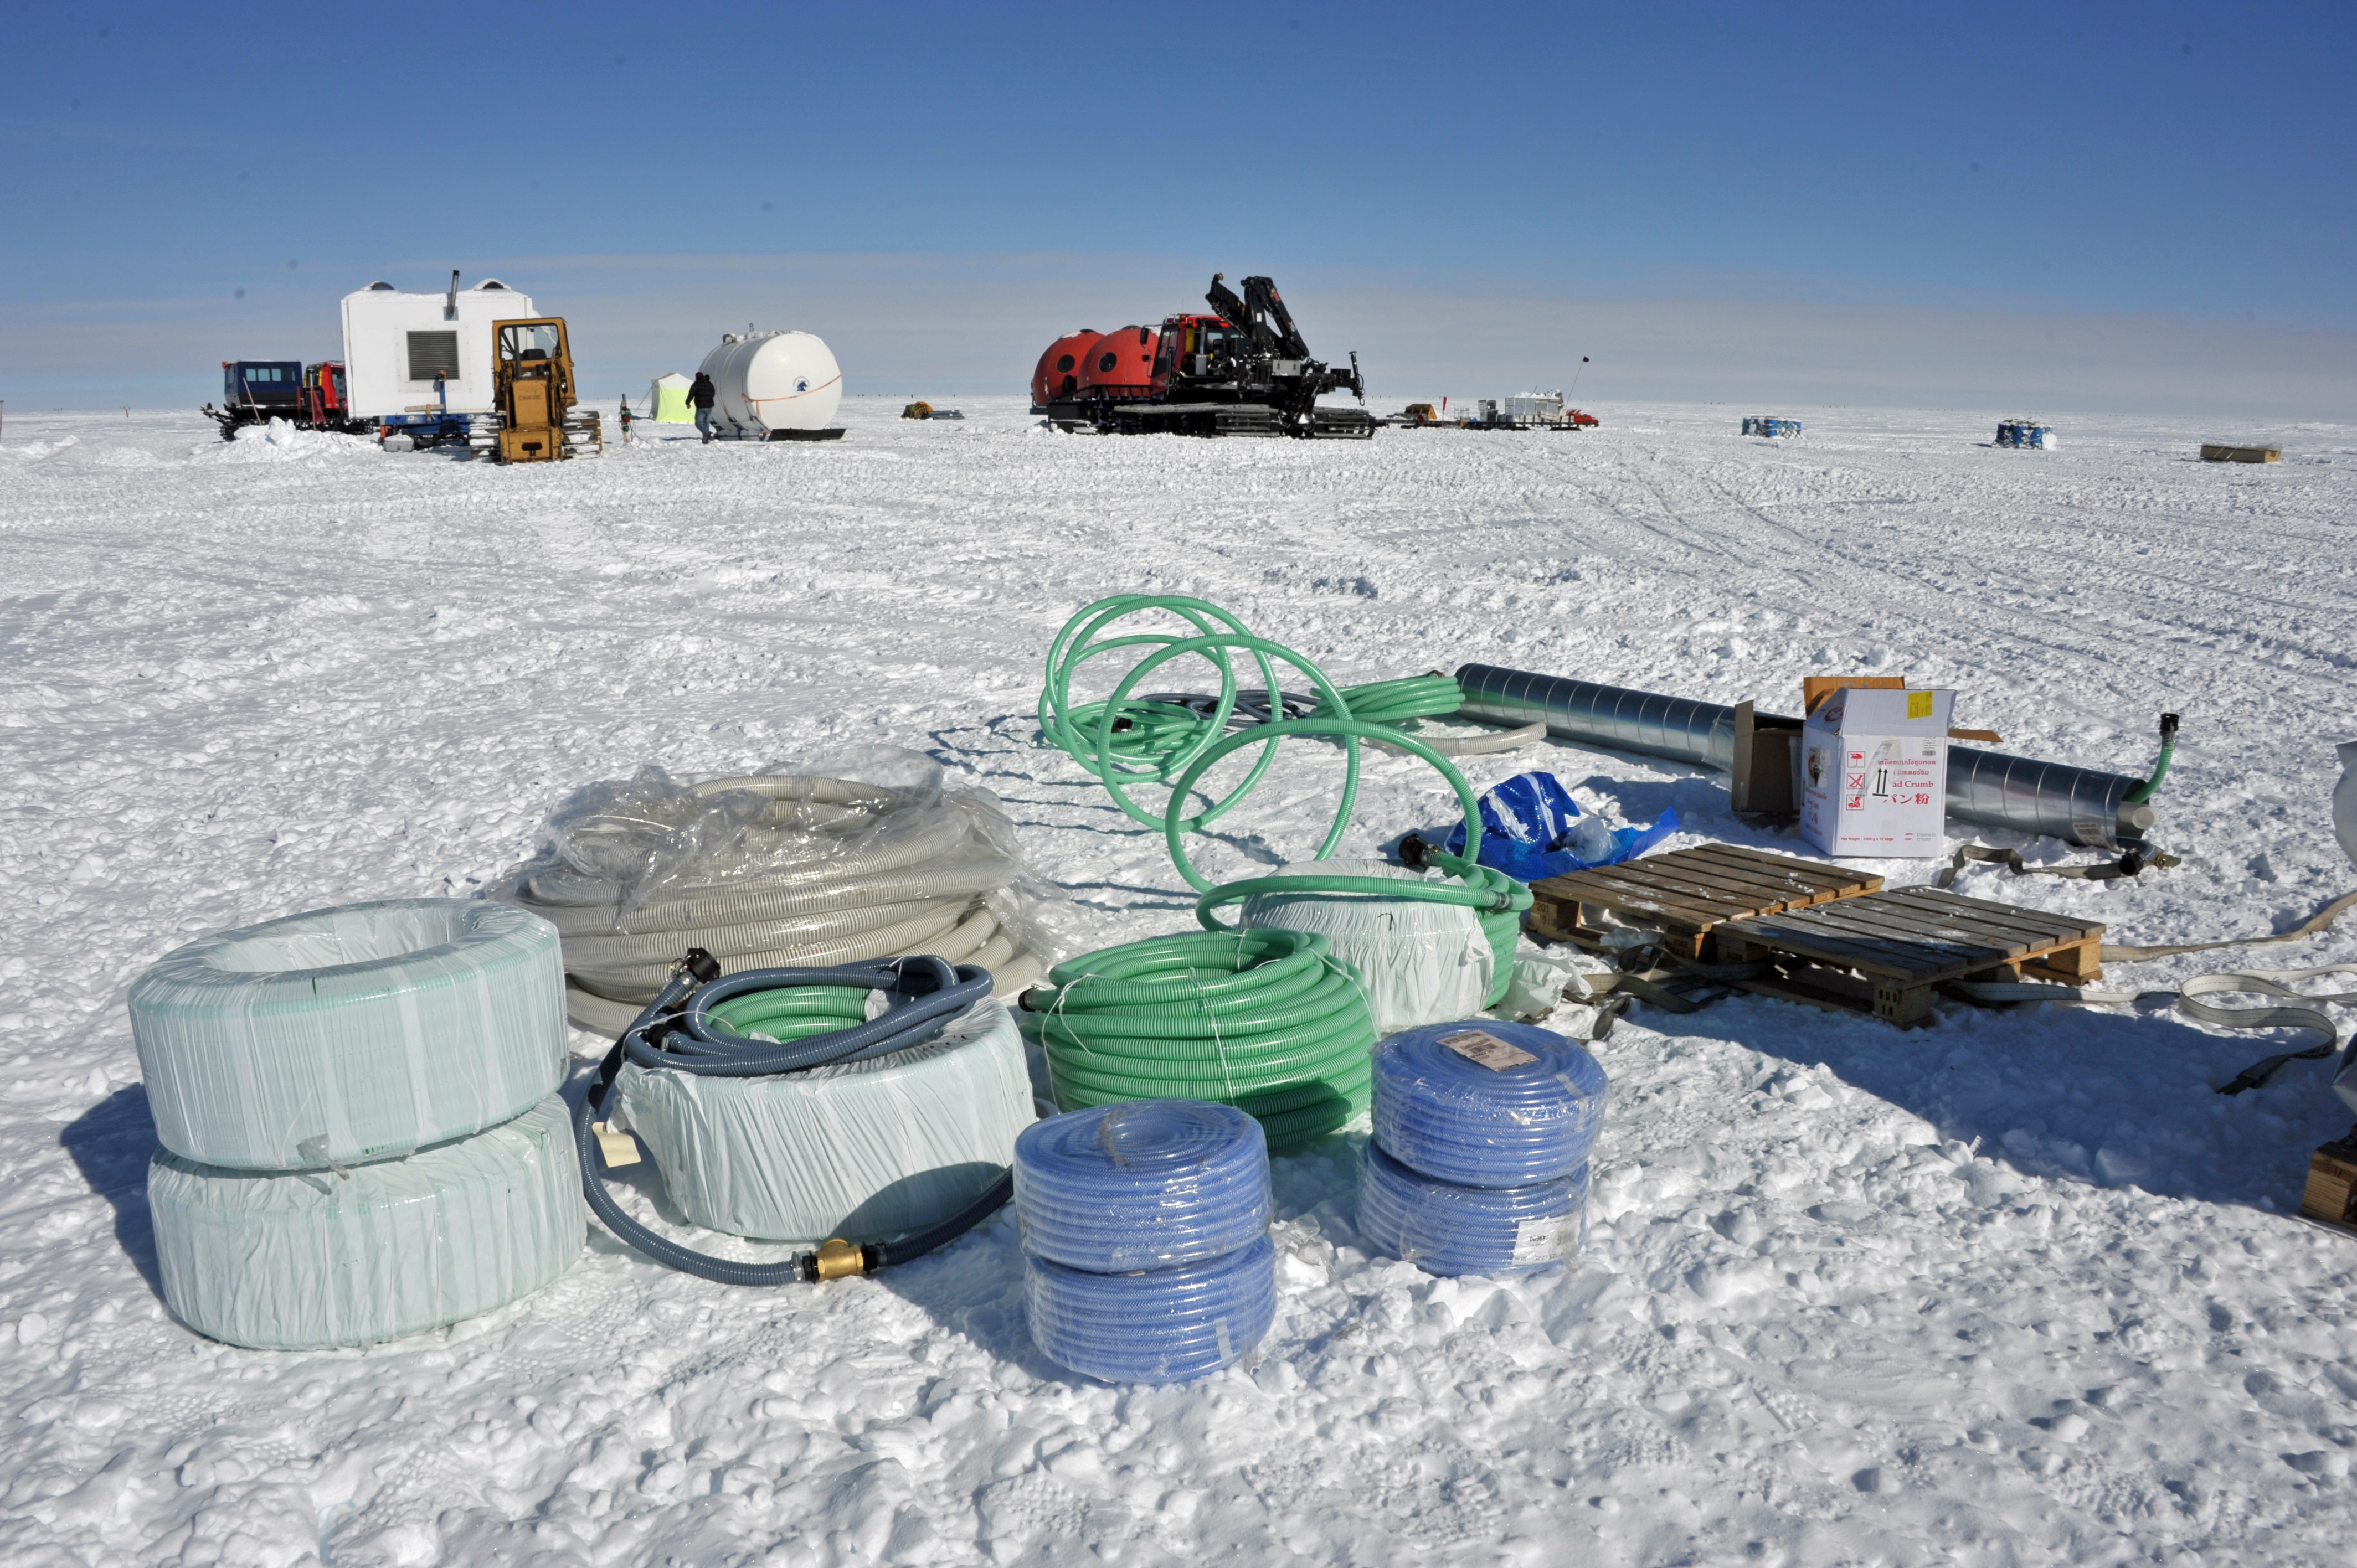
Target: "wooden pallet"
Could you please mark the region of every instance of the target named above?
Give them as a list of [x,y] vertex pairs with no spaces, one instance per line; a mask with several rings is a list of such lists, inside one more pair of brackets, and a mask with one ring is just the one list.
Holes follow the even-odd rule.
[[1706,844],[1533,883],[1532,930],[1540,937],[1595,948],[1604,945],[1605,929],[1597,922],[1605,911],[1623,924],[1663,931],[1666,945],[1682,957],[1706,961],[1713,946],[1713,933],[1724,923],[1856,897],[1882,887],[1883,878],[1832,865],[1774,855],[1730,845]]
[[1921,886],[1882,892],[1741,921],[1717,931],[1720,961],[1758,961],[1770,966],[1766,976],[1738,983],[1757,993],[1869,1015],[1908,1027],[1930,1021],[1936,989],[1951,982],[2039,979],[2076,985],[2099,979],[2103,926]]
[[2341,1139],[2323,1144],[2313,1153],[2298,1212],[2305,1218],[2344,1230],[2357,1230],[2357,1126]]

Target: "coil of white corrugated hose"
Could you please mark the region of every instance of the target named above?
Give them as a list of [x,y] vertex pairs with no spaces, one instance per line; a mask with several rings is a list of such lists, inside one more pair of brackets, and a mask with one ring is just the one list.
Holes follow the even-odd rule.
[[710,779],[688,787],[697,798],[753,795],[769,802],[758,818],[738,826],[724,844],[691,856],[680,883],[664,883],[636,903],[631,884],[563,863],[529,867],[505,897],[554,924],[562,939],[569,1017],[579,1026],[613,1036],[627,1028],[671,975],[680,951],[694,946],[711,953],[726,975],[765,967],[826,967],[920,951],[989,970],[999,996],[1019,993],[1045,970],[1004,892],[1023,872],[998,837],[973,797],[948,795],[912,811],[904,791],[813,775],[759,775]]

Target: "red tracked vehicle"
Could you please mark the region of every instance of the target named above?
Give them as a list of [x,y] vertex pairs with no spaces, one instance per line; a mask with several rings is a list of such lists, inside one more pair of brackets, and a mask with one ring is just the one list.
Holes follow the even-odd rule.
[[[1166,317],[1159,330],[1130,326],[1101,338],[1073,371],[1056,371],[1051,382],[1034,371],[1034,407],[1062,429],[1128,434],[1241,435],[1319,438],[1369,438],[1377,422],[1363,408],[1364,384],[1353,352],[1348,371],[1314,360],[1270,278],[1247,277],[1241,298],[1215,274],[1207,299],[1215,313]],[[1319,407],[1320,393],[1347,389],[1361,400],[1359,409]],[[1040,362],[1043,371],[1060,361],[1078,335],[1054,343]],[[1061,381],[1066,373],[1074,377],[1069,391]]]

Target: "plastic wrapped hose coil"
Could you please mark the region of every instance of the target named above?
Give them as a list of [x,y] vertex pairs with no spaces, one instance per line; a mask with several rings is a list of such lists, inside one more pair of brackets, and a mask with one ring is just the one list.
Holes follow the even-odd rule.
[[[781,1075],[753,1077],[701,1076],[626,1063],[616,1080],[620,1108],[614,1120],[645,1140],[673,1200],[687,1219],[705,1228],[763,1240],[813,1243],[836,1236],[862,1243],[921,1230],[960,1211],[999,1178],[1035,1114],[1021,1039],[1005,1005],[985,998],[919,1045],[892,1054]],[[847,1015],[823,1025],[835,1029],[861,1021],[866,993],[846,990]],[[782,1040],[807,1031],[762,1031]]]
[[[1372,1122],[1373,1138],[1393,1158],[1428,1177],[1471,1187],[1509,1187],[1558,1178],[1586,1162],[1609,1100],[1609,1084],[1602,1068],[1582,1046],[1541,1027],[1479,1018],[1412,1029],[1381,1041],[1373,1052]],[[1501,1059],[1491,1041],[1535,1059],[1496,1068],[1476,1058]]]
[[1185,934],[1109,948],[1059,965],[1049,972],[1050,985],[1027,993],[1019,1023],[1043,1048],[1056,1101],[1061,1111],[1138,1099],[1194,1099],[1238,1106],[1260,1121],[1272,1151],[1297,1147],[1339,1128],[1365,1108],[1374,1028],[1357,977],[1333,958],[1323,936],[1279,930]]
[[152,1112],[164,1146],[188,1160],[233,1170],[296,1170],[380,1160],[512,1120],[557,1087],[568,1048],[557,931],[546,922],[509,904],[415,898],[324,909],[220,933],[179,948],[143,972],[129,989],[128,1010]]
[[586,1219],[569,1118],[562,1101],[552,1095],[506,1124],[400,1158],[330,1172],[256,1173],[209,1167],[160,1150],[150,1163],[148,1195],[165,1299],[179,1320],[209,1337],[256,1349],[302,1349],[364,1346],[436,1328],[488,1312],[547,1285],[565,1273],[585,1244]]
[[1370,1142],[1362,1158],[1356,1227],[1371,1253],[1399,1258],[1433,1275],[1502,1277],[1530,1273],[1558,1262],[1575,1262],[1583,1240],[1589,1171],[1583,1164],[1564,1178],[1513,1187],[1474,1187],[1432,1179],[1405,1167]]
[[1234,1253],[1167,1269],[1129,1273],[1097,1273],[1076,1270],[1027,1253],[1024,1263],[1027,1316],[1033,1341],[1043,1353],[1064,1367],[1108,1382],[1161,1384],[1185,1381],[1226,1368],[1260,1342],[1273,1321],[1275,1307],[1275,1251],[1265,1235]]
[[1031,1254],[1075,1269],[1102,1273],[1158,1269],[1234,1252],[1265,1233],[1272,1208],[1265,1139],[1258,1122],[1232,1106],[1172,1100],[1135,1101],[1069,1112],[1035,1123],[1015,1140],[1014,1197],[1023,1247]]
[[631,779],[587,786],[551,814],[541,854],[511,876],[498,895],[546,916],[562,932],[573,1022],[610,1036],[625,1028],[690,946],[711,952],[726,975],[770,967],[821,967],[923,951],[989,969],[1010,995],[1039,976],[1040,940],[1008,888],[1026,875],[1011,824],[987,790],[945,789],[940,766],[919,755],[880,747],[856,761],[877,780],[800,774],[746,775],[683,785],[651,766]]
[[[1323,935],[1336,958],[1353,967],[1362,982],[1379,1035],[1475,1013],[1489,1004],[1497,956],[1476,912],[1466,906],[1377,896],[1281,890],[1254,894],[1242,904],[1238,922],[1246,929],[1281,929]],[[1372,857],[1294,863],[1271,873],[1275,877],[1361,876],[1411,882],[1443,881],[1441,873],[1409,870]]]

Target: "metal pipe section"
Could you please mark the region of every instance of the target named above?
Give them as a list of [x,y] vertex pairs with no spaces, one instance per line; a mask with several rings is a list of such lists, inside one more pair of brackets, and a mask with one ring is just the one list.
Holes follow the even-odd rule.
[[2066,842],[2102,849],[2139,841],[2158,817],[2149,803],[2129,804],[2124,798],[2143,780],[2106,772],[1953,746],[1950,747],[1947,780],[1947,815],[1959,821],[2060,838]]
[[[1735,711],[1732,707],[1485,665],[1467,664],[1455,672],[1466,697],[1460,712],[1466,717],[1510,726],[1543,722],[1552,736],[1728,771],[1732,767]],[[1947,814],[1954,820],[2104,848],[2140,839],[2158,819],[2153,806],[2124,801],[2141,780],[2115,774],[1951,745],[1947,779]]]
[[1551,736],[1727,770],[1732,768],[1735,716],[1731,707],[1479,664],[1459,667],[1455,676],[1465,695],[1459,714],[1492,724],[1515,726],[1544,721]]

